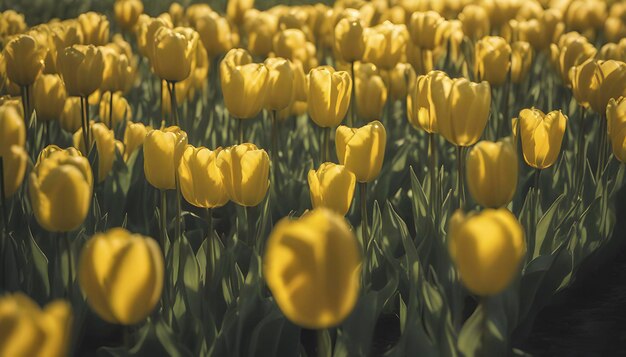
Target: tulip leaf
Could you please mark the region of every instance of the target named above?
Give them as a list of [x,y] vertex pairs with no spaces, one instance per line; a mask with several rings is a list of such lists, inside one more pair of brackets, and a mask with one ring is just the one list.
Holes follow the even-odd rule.
[[535,236],[534,247],[534,251],[532,256],[532,260],[533,259],[539,256],[541,251],[543,250],[544,244],[551,247],[552,241],[555,237],[554,230],[549,230],[556,213],[557,213],[561,203],[565,197],[564,193],[556,199],[541,218],[537,224]]
[[30,271],[27,275],[31,278],[31,283],[34,290],[33,294],[41,298],[48,297],[50,293],[50,283],[48,277],[48,259],[43,252],[35,240],[29,227],[28,230],[29,243],[30,247],[29,249],[32,255],[30,259],[33,264],[27,264],[26,268]]

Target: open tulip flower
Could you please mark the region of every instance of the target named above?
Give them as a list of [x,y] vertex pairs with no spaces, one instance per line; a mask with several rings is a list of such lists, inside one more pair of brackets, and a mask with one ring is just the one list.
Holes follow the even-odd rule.
[[519,119],[519,135],[521,135],[521,140],[524,159],[529,166],[538,169],[544,169],[552,166],[555,162],[560,152],[568,118],[562,114],[561,111],[553,111],[545,115],[541,110],[533,108],[534,109],[524,109],[520,112]]

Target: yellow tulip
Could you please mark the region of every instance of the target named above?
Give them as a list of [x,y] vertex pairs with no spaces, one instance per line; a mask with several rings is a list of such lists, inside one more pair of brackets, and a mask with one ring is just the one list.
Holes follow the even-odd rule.
[[306,46],[307,41],[306,36],[300,29],[287,29],[277,33],[274,37],[273,42],[273,46],[274,52],[277,57],[282,57],[292,61],[299,60],[304,63],[308,56]]
[[3,159],[4,193],[6,198],[11,197],[22,184],[26,170],[26,168],[28,161],[28,154],[22,146],[14,145],[4,151],[0,151],[0,159]]
[[102,81],[104,68],[104,62],[103,55],[99,48],[92,45],[87,46],[81,45],[76,45],[64,49],[59,53],[58,62],[58,68],[64,83],[68,96],[76,96],[87,97],[96,91],[100,86]]
[[175,175],[187,144],[187,134],[178,127],[172,126],[159,130],[151,130],[147,135],[143,143],[144,161],[144,170],[147,181],[153,186],[160,190],[175,189],[176,185]]
[[143,4],[141,0],[116,0],[114,4],[114,12],[116,20],[123,29],[127,31],[133,28],[137,22],[140,16],[143,12],[144,8]]
[[469,191],[474,200],[484,207],[497,208],[507,205],[512,200],[517,188],[518,170],[518,166],[517,153],[512,141],[508,138],[498,142],[482,141],[476,144],[468,154],[466,163],[467,167],[467,180]]
[[213,58],[217,56],[225,53],[231,49],[234,45],[231,30],[227,20],[215,12],[212,11],[195,18],[195,28],[198,32],[209,58]]
[[314,69],[309,73],[308,102],[308,109],[312,120],[320,127],[334,127],[340,124],[346,114],[349,107],[352,88],[353,83],[348,72],[342,71],[335,72],[326,67],[319,67]]
[[228,2],[226,12],[227,18],[237,25],[241,25],[243,22],[244,16],[246,12],[254,7],[254,0],[233,0]]
[[531,66],[533,62],[533,50],[528,42],[521,41],[517,41],[511,44],[511,79],[512,83],[521,83],[527,76],[530,71]]
[[132,80],[133,73],[133,69],[129,63],[128,58],[125,54],[120,53],[114,46],[101,46],[99,48],[103,55],[104,65],[102,82],[99,88],[102,92],[121,91],[128,87],[128,82]]
[[252,63],[252,58],[250,54],[244,49],[238,48],[234,48],[227,52],[222,61],[220,65],[220,71],[222,71],[222,67],[225,66],[225,62],[232,66],[241,66],[246,65]]
[[67,355],[71,334],[72,315],[71,306],[68,302],[61,300],[56,300],[49,303],[42,309],[29,297],[20,292],[10,294],[0,297],[0,347],[0,356],[27,356],[38,357],[61,356]]
[[223,149],[217,157],[216,165],[222,175],[222,181],[230,199],[239,205],[249,207],[256,206],[262,202],[266,195],[269,186],[269,182],[268,178],[270,161],[267,153],[264,149],[259,149],[253,144],[249,143],[246,143]]
[[124,134],[124,160],[127,161],[134,152],[141,146],[142,146],[147,135],[152,129],[150,126],[146,126],[140,122],[134,123],[130,121],[126,123],[126,128]]
[[58,57],[61,52],[63,52],[66,47],[70,47],[77,44],[82,44],[84,38],[79,24],[77,20],[67,20],[51,27],[51,45],[48,52],[51,63],[46,62],[46,67],[51,67],[55,72],[59,72],[58,63]]
[[571,86],[573,94],[578,104],[589,109],[591,99],[593,95],[592,81],[594,81],[594,77],[596,73],[597,64],[595,60],[591,58],[579,65],[571,67],[569,71],[569,77],[571,80]]
[[371,28],[365,33],[366,39],[366,48],[363,56],[365,60],[374,64],[378,67],[384,70],[390,70],[395,67],[405,53],[409,35],[405,25],[396,25],[388,21]]
[[452,85],[452,81],[443,71],[430,71],[428,74],[419,76],[414,87],[407,99],[407,111],[409,122],[416,128],[420,128],[429,133],[438,133],[437,116],[433,100],[433,96],[447,96]]
[[441,44],[442,40],[441,31],[442,26],[445,20],[440,14],[434,11],[429,11],[427,12],[414,12],[410,18],[409,31],[412,42],[417,46],[423,50],[432,50]]
[[626,61],[626,40],[622,40],[624,41],[620,41],[620,44],[616,43],[607,43],[601,47],[600,51],[597,54],[597,58],[604,61],[609,60],[615,60],[623,62]]
[[166,20],[162,18],[149,18],[142,23],[138,28],[137,41],[140,52],[143,56],[148,58],[154,68],[154,64],[155,36],[157,31],[162,27],[173,28],[171,21]]
[[197,43],[197,39],[189,38],[184,28],[180,28],[170,29],[166,27],[161,27],[155,32],[154,47],[154,57],[152,58],[155,74],[164,80],[171,82],[179,82],[184,80],[190,75],[192,68],[192,57]]
[[450,255],[459,273],[462,283],[473,293],[480,296],[490,296],[498,294],[508,287],[513,279],[519,272],[521,263],[525,255],[526,249],[523,228],[514,215],[505,208],[499,209],[486,209],[479,213],[466,216],[459,210],[453,216],[449,224],[448,240]]
[[475,4],[471,4],[464,7],[462,11],[458,16],[458,19],[462,22],[463,31],[469,38],[476,41],[490,34],[490,27],[489,16],[484,7]]
[[606,117],[607,115],[608,134],[611,141],[612,149],[614,156],[621,162],[626,162],[626,100],[623,96],[616,100],[611,98],[607,106]]
[[256,56],[265,57],[273,50],[273,39],[278,29],[277,19],[274,15],[268,12],[261,12],[249,20],[246,24],[248,35],[248,43],[247,47],[250,52]]
[[40,75],[33,86],[34,108],[37,114],[37,119],[42,121],[59,120],[63,111],[67,95],[61,79],[58,75]]
[[387,100],[387,88],[381,76],[377,75],[375,66],[370,64],[359,64],[355,72],[356,96],[357,94],[356,104],[357,114],[360,119],[368,121],[380,119],[384,107]]
[[276,225],[268,240],[264,258],[264,276],[278,306],[290,321],[302,327],[313,329],[324,329],[338,325],[351,313],[357,301],[360,288],[361,254],[356,238],[343,217],[324,208],[316,209],[297,220],[283,219]]
[[[99,107],[99,114],[102,122],[106,124],[109,128],[114,129],[117,127],[120,122],[124,122],[130,120],[132,116],[132,110],[127,100],[121,94],[121,92],[117,92],[113,93],[113,107],[112,116],[110,107],[111,105],[111,92],[105,92],[102,96]],[[109,122],[111,118],[113,122]]]
[[80,286],[90,307],[105,321],[116,324],[131,325],[141,322],[152,312],[159,300],[162,292],[164,277],[164,267],[163,254],[156,241],[151,238],[137,234],[133,234],[122,228],[113,228],[106,232],[97,234],[87,241],[80,254],[78,270],[78,278]]
[[224,99],[224,103],[230,114],[239,119],[247,119],[254,118],[261,110],[265,104],[268,87],[268,80],[270,76],[268,68],[262,64],[253,63],[242,65],[235,65],[230,59],[229,61],[223,60],[220,68],[221,78],[221,83]]
[[594,77],[591,83],[591,87],[592,95],[590,103],[591,107],[596,113],[605,114],[608,103],[611,98],[616,99],[622,96],[626,96],[626,72],[626,63],[619,61],[610,60],[606,61],[598,61]]
[[334,30],[335,41],[335,45],[343,61],[348,62],[353,62],[361,60],[365,50],[364,29],[360,20],[344,18],[338,22]]
[[444,80],[444,84],[439,92],[431,92],[430,99],[436,113],[436,119],[439,133],[451,143],[457,146],[470,146],[476,143],[481,137],[488,120],[491,102],[491,90],[488,82],[475,83],[463,78],[453,79],[451,85]]
[[382,123],[378,121],[374,121],[360,128],[350,128],[346,126],[339,126],[336,131],[336,151],[339,162],[349,170],[355,174],[357,182],[364,183],[373,181],[380,173],[384,159],[386,143],[386,131]]
[[228,202],[228,194],[226,189],[222,180],[222,175],[217,165],[217,158],[222,150],[220,147],[213,151],[203,147],[195,148],[189,144],[184,152],[178,171],[183,196],[187,202],[197,207],[206,208],[211,208],[220,207]]
[[28,35],[18,35],[7,43],[3,50],[3,54],[6,65],[7,76],[11,81],[20,86],[28,86],[33,84],[44,68],[44,60],[46,53],[46,49],[37,44],[34,38]]
[[63,110],[60,116],[60,124],[62,129],[69,133],[73,133],[77,131],[81,126],[82,122],[82,118],[80,101],[81,99],[77,97],[67,97],[64,105]]
[[342,165],[327,162],[322,164],[317,171],[311,169],[308,174],[308,180],[311,200],[313,208],[325,207],[343,216],[345,216],[350,208],[353,197],[356,181],[356,176]]
[[[98,182],[104,181],[111,169],[116,156],[115,148],[120,146],[115,139],[113,130],[108,129],[105,124],[92,122],[90,126],[91,133],[90,138],[92,147],[95,142],[98,158]],[[82,128],[81,128],[73,134],[73,143],[74,147],[81,151],[84,156],[87,156],[87,151],[84,146],[85,141],[84,141]]]
[[498,86],[503,84],[506,80],[508,72],[511,66],[511,47],[504,38],[496,36],[486,36],[477,42],[475,46],[476,57],[474,70],[475,74],[481,81],[484,80],[493,86]]
[[88,160],[77,151],[68,149],[52,151],[42,153],[29,178],[29,185],[28,189],[31,206],[38,223],[45,229],[52,232],[65,232],[74,230],[82,224],[89,210],[91,204],[93,181],[92,172]]
[[567,121],[567,117],[557,110],[544,114],[541,110],[533,108],[534,109],[524,109],[520,112],[519,119],[519,125],[524,159],[529,166],[538,169],[544,169],[549,167],[554,164],[560,151],[563,137],[565,132]]
[[424,75],[433,70],[433,53],[429,50],[422,49],[413,44],[412,42],[407,43],[406,52],[407,62],[411,64],[416,73],[420,75]]
[[606,6],[608,5],[603,1],[588,1],[574,0],[568,5],[563,18],[569,30],[580,31],[591,38],[595,36],[595,30],[602,28],[607,15]]
[[109,42],[109,29],[110,25],[106,16],[95,12],[86,12],[78,16],[78,22],[84,36],[84,44],[89,45],[102,46]]
[[586,38],[575,32],[570,32],[563,35],[559,38],[558,44],[551,44],[551,53],[552,61],[559,72],[564,82],[569,85],[571,83],[571,79],[569,75],[570,68],[581,64],[596,55],[597,50]]
[[8,104],[0,105],[0,155],[4,152],[8,151],[14,144],[20,147],[24,147],[26,136],[26,130],[23,118],[21,114],[13,105]]
[[264,63],[269,72],[269,76],[267,80],[266,108],[270,110],[281,110],[287,108],[291,103],[293,97],[294,85],[294,73],[290,64],[289,61],[281,58],[268,58]]
[[23,32],[27,29],[27,25],[23,14],[17,12],[11,9],[4,11],[0,14],[0,37],[5,38],[12,35],[18,34]]

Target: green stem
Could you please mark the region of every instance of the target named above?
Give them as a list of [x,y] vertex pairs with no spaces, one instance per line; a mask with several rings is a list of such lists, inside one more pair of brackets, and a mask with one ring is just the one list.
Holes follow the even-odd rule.
[[51,120],[46,120],[44,130],[45,130],[46,142],[44,146],[43,144],[42,148],[46,146],[45,145],[49,145],[52,144],[51,135]]
[[575,182],[576,186],[576,191],[577,195],[582,195],[582,190],[585,167],[584,132],[586,108],[581,105],[580,124],[577,145],[576,149],[577,159],[578,162],[576,166],[576,178]]
[[181,228],[182,220],[181,192],[180,181],[179,177],[177,173],[175,173],[176,196],[176,203],[177,211],[175,229],[175,235],[176,241],[180,241],[182,232]]
[[324,129],[323,127],[324,135],[324,155],[325,159],[324,162],[330,161],[330,150],[331,132],[331,128],[329,127],[325,127]]
[[236,119],[237,121],[238,140],[238,144],[243,144],[244,142],[244,134],[243,123],[243,119]]
[[113,91],[110,91],[109,106],[109,129],[113,130]]
[[164,95],[165,91],[164,86],[165,81],[160,79],[159,78],[160,88],[160,119],[163,120],[165,116],[164,105]]
[[85,151],[84,154],[88,157],[90,149],[89,132],[88,108],[87,97],[80,97],[81,109],[82,128]]
[[179,120],[177,103],[175,82],[168,82],[168,88],[170,96],[171,110],[172,120],[174,125],[176,126],[180,126],[179,124]]
[[248,228],[248,235],[247,239],[249,243],[249,246],[252,247],[256,244],[256,227],[253,217],[252,207],[247,206],[246,208],[245,206],[246,215],[246,219]]
[[205,212],[207,225],[208,225],[207,239],[208,249],[206,265],[205,270],[205,279],[204,283],[205,289],[205,293],[208,295],[210,293],[209,288],[210,279],[212,270],[214,267],[214,262],[213,243],[212,239],[213,235],[213,226],[212,209],[208,207]]
[[464,188],[463,165],[463,146],[457,146],[457,184],[458,206],[460,209],[464,209],[464,203],[465,199]]
[[369,225],[368,220],[367,197],[367,182],[360,182],[359,185],[360,192],[361,210],[361,214],[362,218],[361,223],[363,243],[363,249],[366,253],[369,240]]
[[128,350],[132,349],[133,345],[133,336],[134,330],[132,325],[127,325],[123,327],[124,335],[124,345],[127,350]]
[[356,90],[356,84],[355,71],[354,67],[355,63],[351,61],[351,68],[352,86],[351,91],[350,114],[348,122],[348,126],[351,127],[356,124],[356,107],[357,103]]
[[488,333],[488,310],[487,306],[488,298],[486,297],[480,297],[479,303],[481,308],[483,312],[481,322],[480,346],[480,349],[477,355],[485,355],[486,350],[485,346]]
[[167,237],[167,190],[160,190],[160,215],[161,243],[161,247],[165,256],[165,252]]
[[65,248],[67,252],[68,275],[68,284],[67,289],[68,299],[72,302],[73,292],[73,266],[72,268],[73,263],[71,243],[69,237],[69,233],[62,233],[64,244],[65,242]]
[[507,75],[507,79],[505,83],[504,83],[502,99],[502,116],[501,120],[497,120],[496,127],[496,140],[500,138],[502,135],[503,124],[509,123],[508,117],[509,119],[509,103],[511,80],[511,71],[509,70]]
[[317,337],[317,356],[320,357],[328,357],[325,350],[326,345],[325,340],[325,336],[326,330],[324,329],[320,329],[316,331]]
[[430,184],[430,193],[431,213],[433,216],[433,221],[435,225],[434,234],[438,231],[439,226],[438,203],[437,178],[437,174],[436,170],[437,166],[437,157],[436,138],[434,133],[428,133],[429,143],[428,152],[429,162]]
[[271,144],[272,166],[276,169],[278,162],[278,133],[277,110],[271,110]]
[[7,230],[8,232],[8,214],[6,204],[6,196],[4,184],[4,159],[0,154],[0,209],[1,213],[0,218],[0,239],[2,239],[2,247],[4,247],[4,235]]
[[600,133],[599,132],[600,138],[598,150],[598,164],[596,174],[596,181],[598,181],[602,175],[604,168],[606,164],[607,144],[607,124],[605,115],[601,115],[599,127]]
[[21,89],[21,95],[25,125],[25,127],[28,131],[29,125],[30,113],[28,104],[28,86],[22,86]]

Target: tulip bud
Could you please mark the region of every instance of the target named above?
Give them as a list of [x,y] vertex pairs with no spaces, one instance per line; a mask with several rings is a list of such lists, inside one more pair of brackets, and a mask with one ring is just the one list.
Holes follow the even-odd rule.
[[467,157],[467,180],[469,191],[474,200],[484,207],[497,208],[505,206],[512,200],[517,187],[518,167],[517,153],[512,141],[508,138],[497,142],[481,141],[472,148]]
[[172,126],[161,130],[151,130],[146,136],[143,144],[144,160],[144,170],[147,181],[153,186],[160,190],[175,189],[176,187],[175,175],[187,144],[187,134],[178,127]]
[[36,220],[45,230],[53,232],[67,232],[78,228],[83,222],[88,212],[91,204],[93,181],[92,172],[88,160],[77,151],[68,149],[42,153],[29,178],[29,185],[28,190],[31,204]]
[[533,60],[533,50],[528,42],[520,41],[516,41],[511,46],[511,81],[514,83],[521,83],[527,76],[530,70]]
[[444,22],[444,18],[438,13],[434,11],[430,11],[426,12],[414,12],[411,17],[409,27],[410,36],[413,43],[420,48],[424,50],[432,50],[441,44],[442,38],[440,29]]
[[431,96],[429,100],[434,107],[439,132],[451,143],[458,146],[470,146],[476,143],[482,135],[488,120],[491,102],[491,92],[489,84],[485,81],[478,83],[474,83],[462,78],[452,79],[452,85],[446,84],[443,86],[441,92],[432,92]]
[[104,68],[104,61],[102,53],[99,48],[92,45],[87,46],[81,45],[76,45],[64,49],[59,53],[58,64],[58,68],[64,83],[68,96],[74,96],[87,97],[97,90],[100,86],[102,81]]
[[269,72],[267,67],[262,64],[253,63],[242,65],[236,65],[230,60],[223,60],[220,67],[221,83],[225,105],[231,115],[239,119],[247,119],[254,118],[261,110],[265,104],[268,87]]
[[410,93],[410,88],[414,85],[416,78],[415,72],[410,64],[406,63],[398,63],[394,69],[388,72],[388,75],[385,81],[386,85],[389,90],[389,97],[394,101],[405,100]]
[[524,159],[529,166],[538,169],[544,169],[549,167],[554,164],[560,151],[563,137],[566,129],[567,117],[557,110],[544,114],[540,109],[524,109],[520,112],[519,119],[519,123],[522,146]]
[[143,12],[144,8],[143,4],[141,0],[116,0],[114,4],[114,11],[116,20],[123,29],[127,31],[133,28],[137,22],[138,18]]
[[376,66],[369,64],[359,64],[355,72],[355,77],[356,93],[357,97],[356,102],[357,116],[363,120],[370,121],[380,118],[383,109],[387,100],[387,89],[383,80],[380,76],[376,74]]
[[374,121],[360,128],[350,128],[346,126],[339,126],[336,131],[336,151],[339,162],[343,165],[350,171],[354,173],[358,182],[364,183],[373,181],[379,174],[383,165],[386,143],[386,131],[382,123],[378,121]]
[[365,48],[364,31],[363,27],[360,21],[355,19],[350,19],[344,18],[338,22],[334,30],[335,40],[335,45],[342,60],[346,62],[353,62],[361,60],[363,56]]
[[222,179],[222,175],[217,165],[217,158],[222,150],[220,147],[213,151],[203,147],[195,148],[189,144],[184,152],[178,171],[183,196],[187,202],[197,207],[206,208],[211,208],[220,207],[228,202],[228,195]]
[[614,156],[621,162],[626,162],[626,99],[621,97],[616,100],[612,98],[609,101],[606,113],[608,134],[611,141],[612,149]]
[[33,84],[42,71],[44,66],[44,59],[47,51],[39,45],[37,43],[33,37],[26,35],[18,35],[7,43],[3,51],[4,59],[6,63],[6,72],[9,79],[16,84],[20,86],[28,86]]
[[[98,182],[103,182],[111,170],[116,154],[116,142],[113,130],[108,129],[105,124],[92,122],[90,126],[91,133],[90,137],[91,141],[90,146],[95,143],[98,155]],[[85,141],[84,141],[82,128],[81,128],[73,134],[73,143],[75,148],[79,149],[84,156],[87,156],[87,151],[84,146]]]
[[324,208],[316,209],[297,220],[286,218],[279,221],[270,235],[264,257],[264,276],[278,306],[290,321],[302,327],[314,329],[324,329],[338,325],[351,313],[357,301],[360,287],[361,263],[360,249],[354,234],[350,229],[344,218]]
[[406,47],[409,35],[405,25],[395,25],[388,21],[384,23],[368,29],[365,33],[366,41],[366,46],[364,54],[364,59],[369,62],[373,63],[378,67],[385,70],[390,70],[394,68],[406,51]]
[[70,303],[62,300],[56,300],[49,303],[42,309],[25,294],[19,292],[6,295],[0,298],[0,349],[0,356],[31,356],[35,357],[56,356],[67,356],[70,340],[72,315]]
[[[101,99],[99,109],[99,114],[102,122],[112,129],[116,128],[120,122],[130,120],[132,116],[132,110],[128,102],[121,94],[121,92],[117,92],[113,93],[113,111],[111,116],[111,92],[105,92]],[[109,122],[111,118],[112,122]]]
[[274,36],[273,43],[274,52],[277,57],[282,57],[292,61],[299,60],[303,62],[308,58],[307,50],[305,46],[307,42],[306,36],[300,29],[287,29],[278,33]]
[[170,21],[167,21],[161,18],[150,18],[140,25],[137,37],[138,46],[141,54],[149,59],[151,64],[154,66],[154,59],[155,37],[157,31],[162,27],[166,27],[171,29],[173,26]]
[[155,34],[154,51],[153,63],[155,74],[164,80],[171,82],[179,82],[189,77],[192,69],[192,55],[197,44],[192,38],[188,37],[184,28],[180,28],[170,29],[166,27],[160,27]]
[[250,19],[247,25],[248,31],[248,50],[256,56],[265,57],[273,50],[273,40],[278,28],[275,16],[267,12],[261,12],[256,16]]
[[267,82],[266,107],[270,110],[282,110],[289,106],[292,100],[294,88],[294,73],[290,64],[287,60],[280,58],[269,58],[265,60],[265,65],[269,72],[269,76]]
[[409,122],[417,129],[420,128],[431,134],[438,132],[437,119],[437,115],[432,97],[432,93],[441,93],[438,95],[443,95],[447,96],[452,85],[452,81],[443,71],[430,71],[428,74],[419,76],[416,81],[416,83],[407,99],[407,114]]
[[508,287],[515,276],[519,273],[520,265],[525,255],[526,251],[523,228],[514,215],[509,210],[502,209],[486,209],[479,213],[466,216],[459,210],[453,215],[449,224],[448,238],[450,255],[459,273],[462,283],[474,294],[481,296],[492,296],[498,294]]
[[591,58],[579,65],[571,67],[569,71],[569,77],[571,80],[571,86],[574,97],[579,105],[587,108],[590,106],[590,102],[593,95],[593,91],[597,86],[592,87],[592,83],[594,80],[594,76],[596,73],[597,62]]
[[63,112],[67,94],[61,79],[58,75],[40,75],[33,86],[34,108],[37,114],[37,119],[43,121],[58,120]]
[[243,22],[244,16],[246,12],[254,7],[254,0],[232,0],[228,2],[226,12],[227,16],[231,21],[237,25],[241,25]]
[[353,197],[356,181],[356,176],[342,165],[327,162],[322,164],[317,171],[311,169],[308,174],[308,180],[311,200],[313,208],[325,207],[345,217],[350,207]]
[[124,133],[124,160],[127,161],[134,152],[136,150],[143,145],[145,139],[148,133],[152,128],[141,123],[134,123],[130,121],[126,123],[126,129]]
[[116,324],[131,325],[139,323],[147,317],[155,307],[161,296],[164,278],[164,269],[163,254],[158,244],[154,239],[137,234],[133,234],[122,228],[114,228],[102,233],[96,234],[86,243],[81,252],[79,260],[78,276],[79,284],[89,306],[105,321]]
[[0,156],[3,152],[7,152],[14,144],[20,147],[24,147],[26,136],[26,129],[22,116],[14,106],[9,104],[0,105]]
[[490,27],[489,16],[486,10],[480,5],[471,4],[464,7],[458,18],[462,23],[463,31],[471,40],[478,40],[490,34]]
[[82,118],[80,101],[81,99],[77,97],[68,97],[64,103],[63,110],[60,116],[60,124],[62,129],[69,133],[73,133],[77,131],[81,127],[82,123]]
[[334,127],[340,124],[346,114],[350,104],[351,93],[353,84],[349,74],[344,71],[334,72],[325,67],[319,67],[314,69],[309,73],[308,102],[308,109],[312,120],[320,127]]
[[496,36],[487,36],[477,42],[475,48],[476,55],[475,64],[475,74],[481,81],[485,80],[493,86],[497,86],[501,85],[506,81],[507,75],[511,65],[511,48],[504,38]]
[[213,58],[217,56],[225,53],[231,49],[234,45],[231,30],[227,20],[215,12],[211,11],[197,18],[195,22],[195,28],[198,32],[209,58]]
[[256,206],[262,202],[266,195],[269,185],[268,174],[269,176],[269,157],[266,151],[262,149],[258,149],[254,144],[249,143],[246,143],[223,149],[217,157],[217,167],[222,175],[222,181],[230,199],[239,205],[249,207]]
[[109,42],[109,22],[106,17],[107,16],[94,12],[82,13],[78,18],[78,22],[84,36],[84,44],[89,45],[102,46]]
[[3,160],[4,192],[6,198],[11,197],[21,185],[23,181],[28,161],[28,155],[22,146],[14,145],[4,151],[0,151],[0,158]]
[[590,58],[594,57],[597,51],[595,47],[590,43],[588,42],[586,38],[575,32],[570,32],[560,37],[558,45],[554,44],[551,45],[551,52],[552,60],[560,73],[565,84],[570,84],[571,82],[569,75],[570,68],[581,64]]

